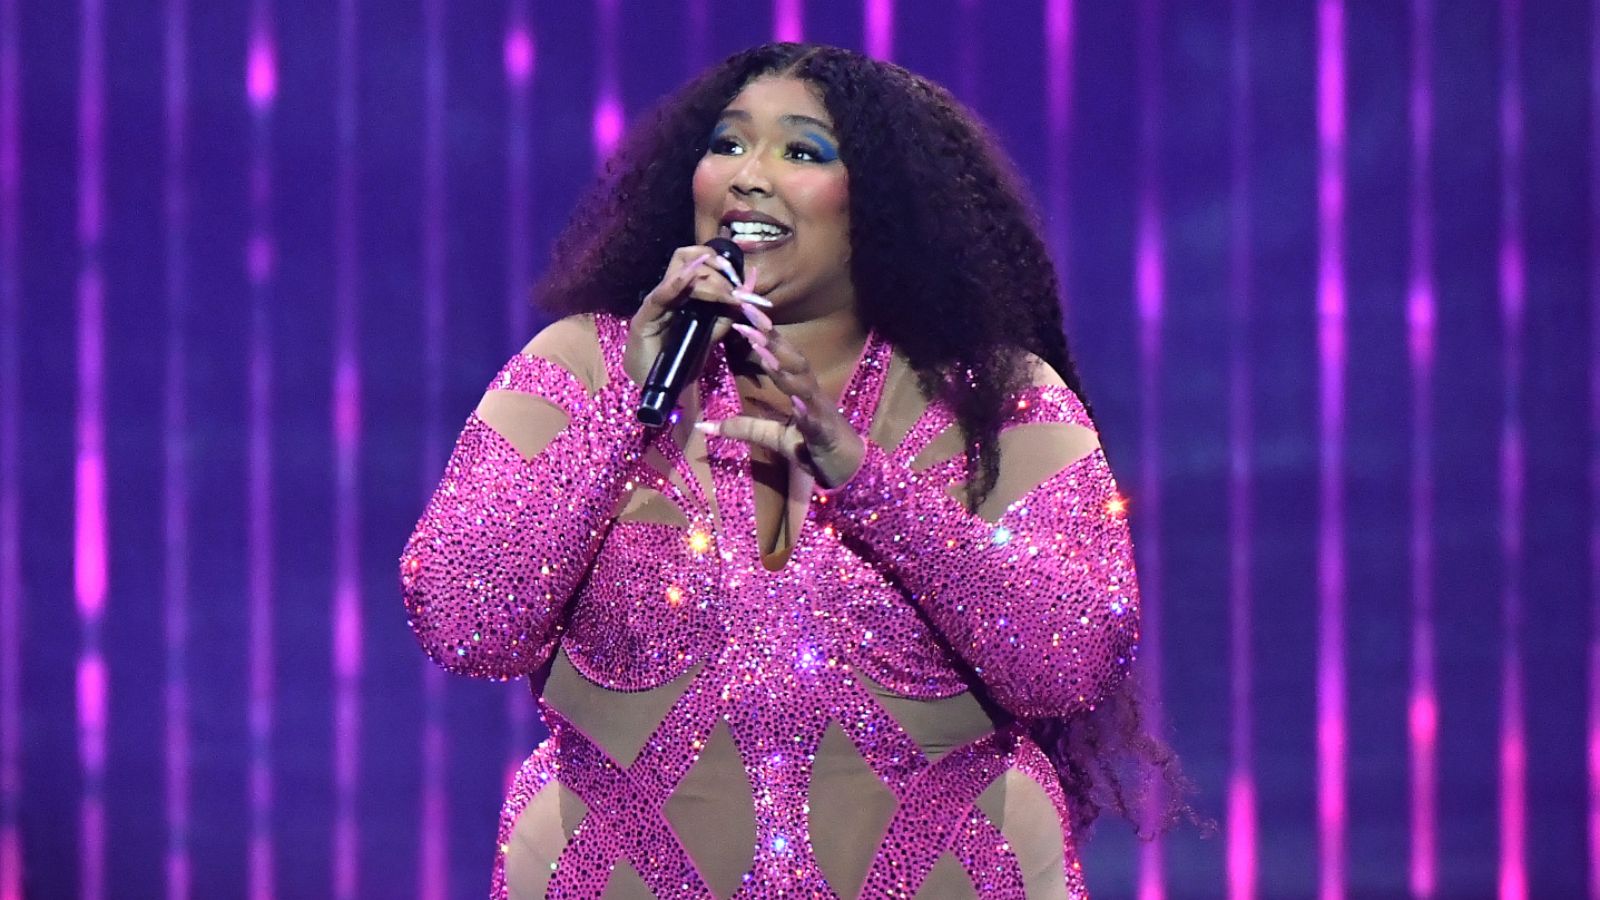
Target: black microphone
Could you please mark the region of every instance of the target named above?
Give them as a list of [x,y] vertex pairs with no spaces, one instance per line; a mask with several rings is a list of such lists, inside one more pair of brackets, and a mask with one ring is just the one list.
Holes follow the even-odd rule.
[[[682,390],[701,373],[710,350],[712,333],[716,318],[725,313],[725,304],[691,298],[676,311],[663,342],[661,350],[647,374],[636,413],[637,420],[647,426],[660,427],[668,422]],[[731,264],[739,280],[734,281],[736,287],[743,278],[743,251],[730,239],[717,237],[706,242],[706,246]]]

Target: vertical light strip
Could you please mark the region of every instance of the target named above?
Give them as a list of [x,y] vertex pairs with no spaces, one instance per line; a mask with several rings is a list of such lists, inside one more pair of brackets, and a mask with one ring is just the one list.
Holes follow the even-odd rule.
[[[1137,10],[1137,137],[1135,283],[1138,338],[1140,489],[1137,518],[1142,612],[1140,661],[1149,709],[1158,709],[1162,693],[1162,579],[1163,559],[1160,531],[1162,506],[1160,412],[1161,344],[1164,314],[1164,243],[1160,181],[1160,96],[1161,88],[1159,0],[1140,0]],[[1138,894],[1141,900],[1158,900],[1165,895],[1162,839],[1140,843],[1138,871]],[[1158,817],[1167,798],[1158,785],[1148,793],[1146,817]]]
[[74,549],[74,592],[82,632],[76,679],[78,746],[82,778],[79,842],[80,896],[86,900],[97,900],[105,895],[105,820],[104,797],[108,678],[100,641],[108,589],[108,541],[104,427],[104,288],[102,263],[104,220],[104,41],[102,0],[82,0],[78,109],[79,153],[77,222],[81,261],[77,289],[77,366]]
[[597,168],[603,168],[616,149],[624,127],[624,117],[617,61],[618,53],[618,0],[596,0],[598,57],[598,94],[593,114],[592,134]]
[[1229,292],[1230,325],[1228,395],[1229,451],[1228,503],[1229,515],[1229,598],[1230,772],[1226,792],[1226,880],[1229,900],[1253,900],[1256,891],[1258,850],[1253,747],[1252,559],[1253,425],[1249,360],[1252,315],[1250,154],[1253,134],[1250,82],[1250,0],[1233,0],[1230,49],[1231,90]]
[[1345,436],[1346,305],[1344,231],[1346,214],[1345,21],[1343,0],[1319,0],[1317,38],[1318,212],[1317,331],[1319,419],[1319,486],[1317,565],[1316,760],[1320,899],[1335,900],[1343,897],[1345,881],[1346,795],[1345,549],[1343,457]]
[[164,172],[166,300],[167,311],[163,429],[164,462],[163,477],[164,558],[163,589],[165,661],[165,764],[164,799],[166,826],[166,897],[170,900],[187,900],[191,890],[192,867],[190,843],[191,811],[189,769],[191,752],[188,650],[190,580],[188,568],[190,540],[188,462],[187,345],[184,325],[188,309],[188,91],[187,68],[188,0],[167,0],[164,39],[165,168]]
[[22,644],[21,511],[20,429],[21,424],[20,367],[21,302],[19,273],[21,217],[20,76],[18,0],[0,0],[0,900],[21,900],[24,880],[20,814],[22,779],[21,648]]
[[[1591,316],[1591,459],[1589,504],[1591,519],[1590,554],[1591,615],[1590,626],[1587,762],[1589,785],[1588,812],[1588,849],[1589,895],[1592,900],[1600,900],[1600,316]],[[1600,309],[1600,3],[1591,6],[1590,130],[1590,240],[1591,310]]]
[[803,41],[804,0],[773,0],[773,37],[775,41],[798,42]]
[[1431,898],[1436,890],[1437,830],[1437,696],[1435,682],[1433,546],[1433,379],[1436,309],[1433,265],[1432,172],[1432,43],[1433,9],[1431,0],[1412,0],[1410,117],[1411,135],[1411,180],[1410,203],[1411,251],[1407,308],[1408,351],[1411,374],[1413,420],[1410,467],[1412,638],[1408,731],[1410,767],[1410,887],[1413,898]]
[[248,527],[247,592],[249,644],[248,661],[249,804],[248,881],[251,900],[269,900],[274,895],[272,822],[273,800],[271,749],[274,713],[273,652],[273,529],[272,426],[273,346],[270,315],[273,301],[274,237],[272,230],[271,131],[277,84],[276,52],[271,25],[271,0],[252,0],[246,66],[246,93],[252,119],[249,195],[251,229],[245,256],[251,295],[248,390],[247,511]]
[[1520,403],[1525,272],[1522,221],[1521,173],[1523,160],[1519,0],[1501,0],[1500,121],[1501,130],[1501,206],[1499,272],[1504,372],[1504,414],[1499,458],[1500,466],[1502,555],[1504,566],[1503,599],[1502,716],[1499,740],[1500,776],[1499,793],[1500,831],[1499,888],[1500,900],[1521,900],[1527,896],[1526,849],[1526,763],[1522,677],[1522,616],[1521,575],[1523,556],[1524,452]]
[[867,54],[879,60],[891,60],[893,56],[894,21],[894,0],[865,0],[865,41]]
[[334,897],[351,900],[358,894],[359,852],[356,812],[359,768],[362,602],[360,582],[358,465],[361,439],[361,382],[358,333],[359,303],[357,76],[359,70],[357,0],[340,0],[337,41],[338,55],[335,120],[337,132],[334,223],[335,287],[335,350],[332,407],[335,454],[334,529],[334,592],[332,636],[335,706],[333,729],[335,809],[333,871]]
[[[535,71],[536,49],[528,14],[528,0],[510,0],[503,61],[507,86],[507,109],[508,259],[506,294],[508,326],[517,349],[532,337],[530,309],[532,220],[531,165],[531,86]],[[507,786],[521,760],[531,751],[531,702],[524,690],[507,691],[508,750],[506,770]]]
[[[436,476],[445,451],[440,437],[444,386],[445,294],[445,108],[446,66],[444,46],[444,0],[423,0],[424,50],[424,92],[422,165],[422,210],[423,366],[424,374],[422,475],[420,485],[424,495]],[[445,782],[446,750],[444,715],[444,672],[425,657],[421,659],[424,702],[421,756],[422,772],[418,870],[419,896],[425,900],[444,900],[448,882],[447,828],[449,815]]]
[[[1069,279],[1068,266],[1069,185],[1068,172],[1070,137],[1070,102],[1072,86],[1072,30],[1074,7],[1073,0],[1046,0],[1044,29],[1046,40],[1046,92],[1047,148],[1048,152],[1046,202],[1050,248],[1057,267],[1060,284],[1065,285]],[[1070,304],[1070,294],[1062,289],[1063,300]],[[963,35],[963,40],[970,41],[975,38],[970,32]]]

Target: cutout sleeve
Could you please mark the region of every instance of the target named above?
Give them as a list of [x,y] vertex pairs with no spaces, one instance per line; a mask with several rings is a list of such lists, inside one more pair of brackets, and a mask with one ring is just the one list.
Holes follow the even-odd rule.
[[[1015,715],[1026,717],[1064,716],[1092,707],[1122,679],[1137,648],[1139,615],[1138,592],[1130,534],[1122,502],[1102,449],[1094,447],[1010,503],[994,523],[971,513],[945,491],[951,473],[946,465],[915,472],[905,461],[869,441],[861,469],[842,486],[818,493],[819,513],[843,537],[907,590],[948,642],[981,679],[996,702]],[[1090,424],[1077,398],[1066,387],[1034,386],[1013,398],[1015,411],[1007,426],[1039,423]],[[1062,440],[1062,428],[1018,429],[1019,440]],[[1018,461],[1029,453],[1002,454],[1001,481],[1006,481],[1007,455]]]
[[633,415],[637,389],[619,372],[592,394],[571,370],[548,359],[519,353],[497,374],[489,390],[529,393],[565,411],[567,423],[529,459],[474,411],[459,436],[440,483],[407,542],[400,561],[402,592],[411,628],[428,655],[445,668],[463,674],[504,679],[530,674],[547,661],[555,646],[565,608],[599,550],[610,516],[634,479],[646,477],[641,461],[648,435]]

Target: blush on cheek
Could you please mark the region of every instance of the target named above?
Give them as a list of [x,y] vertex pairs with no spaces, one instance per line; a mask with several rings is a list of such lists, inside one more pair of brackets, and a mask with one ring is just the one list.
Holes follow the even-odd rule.
[[814,172],[797,178],[795,193],[800,205],[813,216],[843,215],[848,209],[848,180],[839,174],[827,172]]

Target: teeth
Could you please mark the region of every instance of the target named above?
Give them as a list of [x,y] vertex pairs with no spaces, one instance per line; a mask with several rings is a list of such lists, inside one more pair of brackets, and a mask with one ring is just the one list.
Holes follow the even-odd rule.
[[787,229],[764,222],[736,221],[728,223],[732,234],[737,237],[760,240],[775,240],[782,237],[787,233]]

